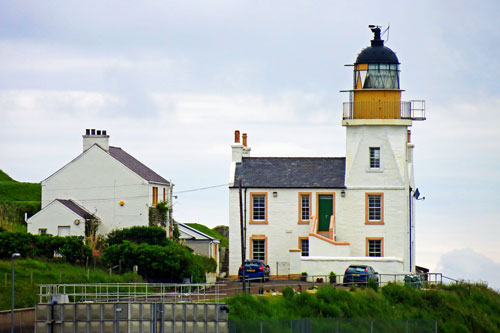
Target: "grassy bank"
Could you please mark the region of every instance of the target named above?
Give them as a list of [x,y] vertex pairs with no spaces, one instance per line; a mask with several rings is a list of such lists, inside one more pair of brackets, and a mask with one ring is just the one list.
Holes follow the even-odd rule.
[[483,285],[475,284],[464,284],[445,286],[430,290],[418,290],[400,285],[392,284],[382,288],[378,292],[369,288],[352,292],[333,288],[329,286],[320,288],[314,295],[306,292],[299,294],[284,291],[285,296],[258,297],[245,294],[232,297],[227,300],[230,309],[229,316],[231,320],[267,320],[314,318],[343,318],[389,320],[394,319],[427,320],[437,320],[440,332],[500,332],[500,294]]
[[24,214],[27,213],[29,217],[33,215],[40,210],[41,202],[41,183],[33,183],[19,182],[13,179],[0,169],[0,228],[13,232],[21,232],[26,230],[26,226],[24,222]]
[[[17,259],[15,265],[15,278],[16,308],[31,307],[36,303],[39,290],[38,284],[73,283],[113,283],[142,282],[142,278],[136,274],[128,273],[121,275],[114,274],[110,275],[103,269],[98,268],[96,269],[73,265],[66,263],[62,263],[46,262],[28,259]],[[0,310],[6,310],[11,308],[11,260],[0,260]]]
[[187,225],[199,231],[204,233],[209,236],[220,240],[220,244],[222,248],[223,247],[228,248],[229,246],[228,239],[221,234],[217,231],[210,228],[204,225],[197,223],[184,223]]

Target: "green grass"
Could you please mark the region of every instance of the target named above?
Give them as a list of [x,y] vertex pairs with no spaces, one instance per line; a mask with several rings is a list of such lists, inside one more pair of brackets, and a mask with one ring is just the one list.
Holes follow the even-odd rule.
[[19,182],[14,180],[0,169],[0,228],[13,232],[21,231],[25,231],[26,227],[24,223],[24,214],[28,212],[28,216],[31,216],[41,209],[41,183],[33,183]]
[[319,319],[328,318],[354,319],[358,320],[373,319],[380,321],[405,320],[437,321],[440,332],[465,332],[469,331],[486,332],[500,332],[500,297],[499,293],[480,284],[465,284],[445,286],[430,290],[417,290],[406,286],[393,284],[383,287],[378,293],[371,288],[359,289],[353,292],[334,288],[330,286],[320,288],[316,294],[302,293],[298,295],[291,293],[284,292],[285,296],[260,297],[244,294],[229,298],[227,302],[230,309],[229,320],[272,320],[311,318]]
[[[132,273],[128,273],[121,275],[114,274],[110,275],[103,269],[98,268],[96,269],[91,268],[87,271],[85,267],[62,263],[47,262],[29,259],[16,259],[15,268],[15,278],[16,308],[33,307],[38,300],[39,284],[76,283],[111,283],[142,282],[142,278],[136,274]],[[12,268],[10,260],[0,260],[0,310],[6,310],[11,308],[11,270]]]
[[228,248],[229,244],[228,239],[218,232],[214,230],[209,228],[204,225],[196,223],[184,223],[187,225],[214,238],[218,239],[221,241],[220,246],[223,247]]

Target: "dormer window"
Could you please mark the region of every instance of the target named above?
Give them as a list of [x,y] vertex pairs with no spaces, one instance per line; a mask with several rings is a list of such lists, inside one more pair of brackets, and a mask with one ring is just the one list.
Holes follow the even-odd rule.
[[380,147],[371,147],[369,148],[370,152],[369,160],[370,162],[370,168],[375,169],[373,168],[379,169],[380,167]]

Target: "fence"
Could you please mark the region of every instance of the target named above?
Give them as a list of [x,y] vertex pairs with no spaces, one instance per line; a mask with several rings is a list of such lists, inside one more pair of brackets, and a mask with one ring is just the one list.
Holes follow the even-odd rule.
[[50,303],[54,299],[59,303],[92,302],[156,302],[165,303],[188,302],[204,302],[208,301],[219,303],[222,295],[219,289],[224,286],[220,284],[178,284],[156,283],[101,283],[97,284],[46,284],[40,285],[39,303]]

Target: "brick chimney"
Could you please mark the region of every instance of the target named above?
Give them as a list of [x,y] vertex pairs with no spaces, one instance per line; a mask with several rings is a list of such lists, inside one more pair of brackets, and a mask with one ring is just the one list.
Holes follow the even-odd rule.
[[83,151],[85,151],[95,144],[99,145],[100,147],[106,151],[109,151],[109,135],[107,135],[107,130],[86,129],[86,131],[84,135],[82,135],[83,139]]
[[247,145],[247,134],[245,133],[244,132],[242,136],[243,140],[243,144],[239,143],[241,142],[240,137],[240,131],[236,129],[235,134],[235,138],[234,143],[235,144],[231,145],[232,151],[232,162],[239,163],[241,163],[242,157],[250,157],[250,153],[251,149]]

